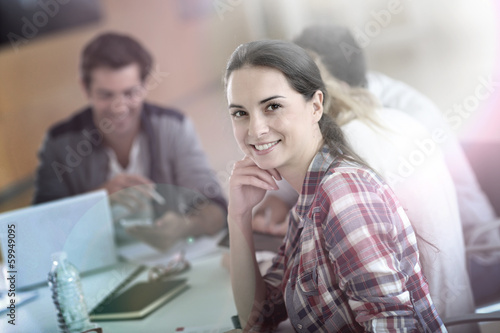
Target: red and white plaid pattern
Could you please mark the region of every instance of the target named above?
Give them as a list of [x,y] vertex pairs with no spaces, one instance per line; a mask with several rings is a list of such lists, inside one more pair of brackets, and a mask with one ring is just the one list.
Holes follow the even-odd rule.
[[373,171],[353,163],[334,159],[326,146],[315,157],[308,170],[299,200],[290,217],[289,229],[284,242],[271,267],[264,276],[268,296],[265,303],[256,306],[261,310],[254,314],[254,331],[270,331],[288,316],[297,332],[447,332],[430,298],[427,283],[421,271],[415,234],[406,215],[392,191]]

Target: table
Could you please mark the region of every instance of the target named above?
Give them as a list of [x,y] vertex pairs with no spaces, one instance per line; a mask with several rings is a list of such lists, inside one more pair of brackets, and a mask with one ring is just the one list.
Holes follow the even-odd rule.
[[[178,327],[207,327],[220,328],[216,330],[199,330],[199,332],[209,332],[218,333],[222,328],[232,329],[231,316],[237,314],[233,299],[228,269],[221,266],[221,258],[228,250],[220,249],[216,252],[192,261],[190,270],[178,276],[187,278],[190,288],[143,319],[139,320],[115,321],[102,321],[97,323],[103,328],[104,333],[117,332],[123,333],[132,332],[175,332]],[[38,289],[39,295],[35,300],[16,308],[16,326],[8,324],[8,317],[3,314],[0,318],[0,332],[32,333],[37,332],[58,332],[55,311],[49,288],[45,286]],[[91,308],[108,293],[134,268],[130,264],[88,276],[82,277],[82,286],[87,305]],[[136,279],[145,279],[147,273],[145,272]]]
[[[187,278],[190,288],[143,319],[139,320],[115,321],[105,321],[97,322],[103,329],[104,333],[113,333],[144,332],[153,333],[160,332],[165,333],[176,332],[176,328],[185,327],[185,332],[189,332],[189,327],[194,330],[190,332],[208,333],[218,333],[232,328],[231,317],[237,313],[234,303],[228,270],[221,265],[222,256],[230,251],[220,248],[214,252],[202,257],[192,260],[190,270],[177,276]],[[55,310],[48,287],[37,288],[39,295],[35,300],[16,308],[16,325],[12,326],[7,322],[9,318],[3,313],[0,317],[0,332],[11,333],[33,333],[58,332],[57,327]],[[82,277],[82,285],[87,304],[91,308],[102,299],[133,270],[135,266],[129,264],[88,276]],[[500,332],[500,322],[480,324],[482,333],[495,333]],[[281,324],[276,332],[293,332],[288,321]],[[136,280],[145,279],[148,273],[144,272]]]

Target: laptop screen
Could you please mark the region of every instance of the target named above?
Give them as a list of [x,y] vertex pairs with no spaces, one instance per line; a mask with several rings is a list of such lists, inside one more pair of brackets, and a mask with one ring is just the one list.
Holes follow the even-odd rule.
[[0,243],[5,272],[15,272],[17,288],[22,289],[46,283],[48,273],[52,267],[51,254],[60,251],[66,251],[69,260],[82,273],[116,264],[118,262],[115,246],[113,225],[106,191],[101,190],[28,207],[0,214]]

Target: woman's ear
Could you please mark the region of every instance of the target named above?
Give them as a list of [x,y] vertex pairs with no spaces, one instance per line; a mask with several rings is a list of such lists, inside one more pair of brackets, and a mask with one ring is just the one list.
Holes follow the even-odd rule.
[[317,90],[313,96],[311,100],[312,105],[313,109],[313,117],[315,124],[317,121],[318,123],[321,118],[323,114],[323,101],[324,95],[322,91],[321,90]]

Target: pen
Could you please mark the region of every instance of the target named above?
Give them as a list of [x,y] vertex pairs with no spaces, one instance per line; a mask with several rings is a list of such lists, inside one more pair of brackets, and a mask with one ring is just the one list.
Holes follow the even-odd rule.
[[154,189],[153,189],[149,192],[151,196],[158,204],[162,205],[165,204],[165,199]]

